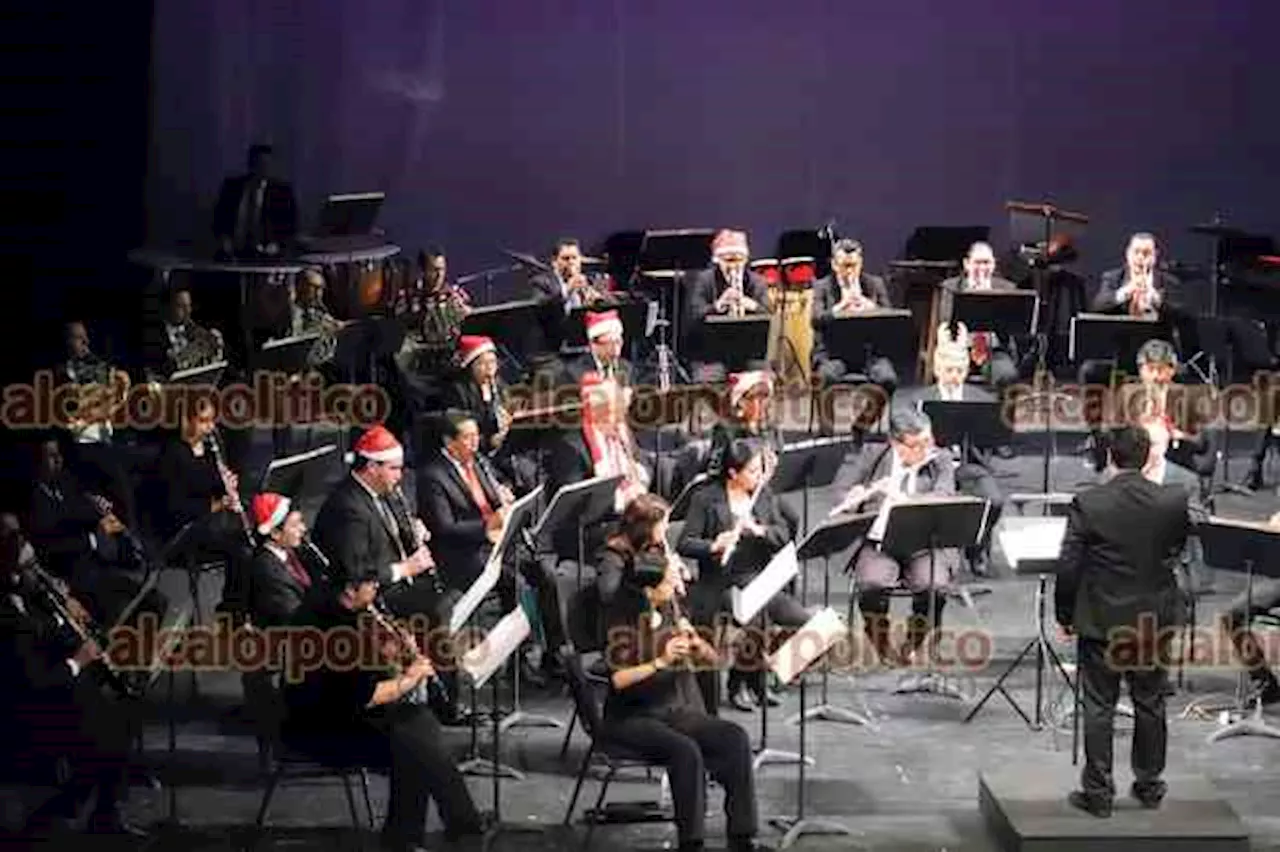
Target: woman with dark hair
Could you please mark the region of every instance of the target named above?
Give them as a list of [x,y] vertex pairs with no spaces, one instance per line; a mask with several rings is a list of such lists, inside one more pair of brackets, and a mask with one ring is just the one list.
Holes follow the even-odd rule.
[[729,849],[738,852],[756,849],[757,813],[749,736],[739,725],[708,716],[694,674],[694,666],[713,667],[719,662],[715,650],[694,631],[678,606],[679,566],[662,545],[654,545],[665,526],[666,505],[647,494],[628,505],[622,528],[605,549],[622,568],[619,583],[608,608],[609,627],[606,654],[611,673],[602,738],[665,767],[670,782],[680,850],[702,850],[704,843],[706,800],[704,773],[708,773],[724,787]]
[[[784,517],[779,500],[763,482],[764,449],[754,442],[737,440],[726,449],[721,475],[693,495],[676,552],[698,562],[698,578],[689,595],[696,624],[713,624],[721,614],[729,610],[729,592],[732,587],[745,587],[793,537],[793,528]],[[777,699],[768,694],[760,651],[767,644],[772,651],[776,637],[767,637],[769,641],[743,641],[729,677],[728,691],[730,704],[743,712],[752,712],[752,703],[776,705]],[[791,595],[781,592],[770,601],[764,612],[771,626],[787,628],[802,627],[809,615]],[[711,713],[717,711],[718,678],[713,674],[702,683]],[[753,624],[758,640],[762,620]]]

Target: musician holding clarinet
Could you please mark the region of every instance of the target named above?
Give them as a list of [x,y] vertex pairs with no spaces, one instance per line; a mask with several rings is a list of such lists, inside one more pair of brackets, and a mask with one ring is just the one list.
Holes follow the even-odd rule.
[[607,658],[611,675],[601,737],[666,768],[670,783],[680,850],[691,852],[704,848],[706,800],[704,770],[724,788],[729,849],[738,852],[756,849],[757,807],[749,737],[740,725],[708,715],[701,697],[694,671],[718,666],[717,652],[697,633],[682,612],[678,591],[682,584],[680,565],[666,549],[667,504],[655,495],[640,495],[625,508],[618,534],[611,539],[600,560],[621,570],[620,584],[608,607]]
[[282,730],[290,745],[321,758],[391,769],[390,801],[381,834],[382,844],[390,850],[414,850],[422,846],[429,801],[434,798],[450,842],[483,836],[488,822],[477,810],[453,758],[445,748],[440,724],[420,697],[426,687],[437,678],[435,667],[411,634],[392,625],[387,614],[376,606],[385,566],[377,563],[342,563],[330,560],[324,580],[293,617],[294,630],[309,630],[326,636],[340,630],[358,637],[370,636],[369,625],[378,638],[381,666],[351,665],[350,659],[323,659],[298,682],[287,681],[284,688],[285,720]]

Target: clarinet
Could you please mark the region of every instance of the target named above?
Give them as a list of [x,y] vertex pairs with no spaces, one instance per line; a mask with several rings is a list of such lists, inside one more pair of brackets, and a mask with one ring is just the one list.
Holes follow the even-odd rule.
[[[147,551],[142,542],[130,527],[121,523],[122,529],[121,533],[138,559],[145,565],[150,561]],[[114,512],[114,505],[108,500],[98,495],[87,495],[91,503],[103,519]]]
[[[402,654],[401,667],[406,668],[420,657],[425,656],[418,645],[416,638],[407,630],[395,624],[390,615],[376,603],[372,603],[368,610],[379,628],[396,638],[400,646]],[[444,685],[436,674],[419,681],[404,697],[405,702],[412,704],[429,704],[434,699],[441,701],[447,700],[447,694]]]
[[[409,507],[408,501],[400,487],[396,485],[391,494],[398,504],[409,526],[407,534],[411,538],[412,552],[416,552],[424,546],[424,542],[418,536],[414,523],[414,516]],[[435,594],[441,597],[445,595],[446,590],[436,570],[429,570],[428,574],[432,583]],[[410,584],[415,580],[412,576],[404,581]]]
[[211,432],[207,438],[208,445],[213,455],[214,460],[225,489],[228,495],[233,497],[233,504],[232,509],[240,521],[245,536],[251,548],[256,546],[253,530],[237,489],[230,488],[230,470],[226,465],[219,441],[215,432]]

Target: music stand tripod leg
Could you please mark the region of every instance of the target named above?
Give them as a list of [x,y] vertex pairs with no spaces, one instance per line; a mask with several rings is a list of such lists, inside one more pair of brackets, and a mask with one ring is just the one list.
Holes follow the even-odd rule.
[[[492,825],[483,838],[481,847],[484,852],[490,851],[500,836],[510,834],[542,834],[545,830],[541,827],[522,824],[504,824],[501,815],[501,789],[500,780],[503,773],[495,772],[491,776],[494,820]],[[493,749],[495,761],[500,753],[500,740],[501,726],[497,719],[498,693],[497,677],[493,676],[491,681],[492,693],[492,700],[495,710],[492,723]],[[518,658],[510,661],[518,671],[519,665]]]
[[[1267,723],[1263,715],[1261,694],[1255,698],[1253,711],[1211,733],[1207,741],[1211,744],[1225,739],[1243,736],[1257,736],[1275,739],[1280,739],[1280,729]],[[1252,613],[1254,566],[1254,559],[1246,559],[1246,613]],[[1237,701],[1239,708],[1237,712],[1245,714],[1244,706],[1247,690],[1245,684],[1245,675],[1242,671],[1239,676]]]
[[[769,712],[768,689],[768,668],[762,668],[760,685],[761,693],[760,708],[761,712],[760,743],[753,761],[753,770],[757,771],[762,767],[768,765],[792,765],[803,762],[811,766],[816,765],[812,758],[804,757],[797,753],[768,747],[768,718]],[[761,667],[768,652],[770,626],[767,605],[761,614],[762,622]]]
[[[481,756],[478,744],[477,696],[475,687],[473,682],[471,689],[470,757],[458,764],[458,769],[461,774],[476,777],[492,777],[495,773],[514,780],[523,780],[523,773],[498,761],[496,750],[493,760]],[[496,700],[494,705],[496,713]]]

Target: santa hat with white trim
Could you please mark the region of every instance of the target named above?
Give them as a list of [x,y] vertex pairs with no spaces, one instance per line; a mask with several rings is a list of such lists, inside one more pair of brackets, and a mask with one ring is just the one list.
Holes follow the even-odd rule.
[[712,243],[712,256],[718,259],[726,255],[733,254],[749,255],[747,236],[744,232],[725,229],[717,233]]
[[594,341],[599,338],[611,335],[616,335],[620,337],[624,334],[624,328],[618,313],[614,309],[600,313],[587,313],[585,320],[586,335],[589,341]]
[[290,512],[291,502],[287,497],[275,493],[265,492],[254,496],[251,505],[251,509],[257,532],[263,536],[268,536],[284,522]]
[[749,392],[763,384],[767,391],[772,391],[772,381],[769,373],[762,370],[754,370],[730,374],[728,379],[731,407],[736,407]]
[[384,463],[402,461],[404,457],[403,447],[385,426],[379,425],[374,426],[364,433],[357,441],[354,446],[355,455],[371,461]]
[[465,335],[459,338],[459,353],[461,366],[465,368],[480,356],[488,352],[496,352],[496,348],[492,339],[486,336],[472,335]]

